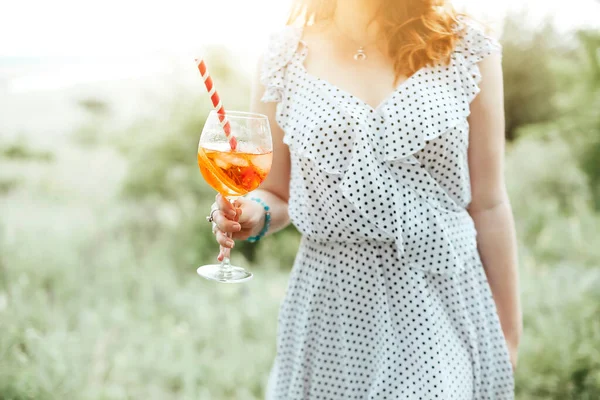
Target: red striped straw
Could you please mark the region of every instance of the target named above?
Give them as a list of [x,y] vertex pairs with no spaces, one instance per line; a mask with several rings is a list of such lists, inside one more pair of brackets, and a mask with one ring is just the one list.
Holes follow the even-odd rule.
[[227,120],[225,111],[218,93],[215,87],[212,79],[209,74],[205,63],[203,59],[195,59],[198,68],[212,102],[214,108],[218,114],[221,125],[226,136],[229,140],[229,144],[232,151],[235,151],[237,146],[237,142],[235,138],[231,133],[231,126],[228,120]]

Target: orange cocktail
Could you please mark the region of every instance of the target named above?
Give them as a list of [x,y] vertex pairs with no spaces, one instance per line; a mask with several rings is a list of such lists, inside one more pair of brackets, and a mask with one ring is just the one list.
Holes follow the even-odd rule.
[[263,151],[259,149],[253,149],[240,143],[239,148],[232,152],[227,143],[223,143],[219,146],[212,144],[210,148],[198,147],[198,163],[201,173],[208,184],[224,196],[229,197],[242,196],[258,188],[267,176],[270,170],[273,156],[271,151]]

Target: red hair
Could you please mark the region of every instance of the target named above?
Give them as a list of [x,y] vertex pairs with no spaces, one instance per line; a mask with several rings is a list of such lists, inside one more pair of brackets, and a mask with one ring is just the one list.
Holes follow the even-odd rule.
[[[461,34],[458,14],[447,0],[381,0],[380,12],[373,19],[381,25],[380,40],[386,43],[389,57],[393,59],[396,80],[403,76],[410,76],[423,67],[440,63],[447,64]],[[295,0],[288,21],[288,25],[300,20],[305,26],[321,21],[327,20],[333,17],[337,0]]]

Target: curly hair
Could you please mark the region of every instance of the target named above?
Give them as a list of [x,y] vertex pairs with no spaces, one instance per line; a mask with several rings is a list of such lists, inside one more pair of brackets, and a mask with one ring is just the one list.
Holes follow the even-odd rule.
[[[459,15],[447,0],[381,0],[380,10],[373,19],[380,24],[380,40],[387,45],[388,56],[394,60],[394,68],[397,81],[401,76],[409,76],[427,65],[434,65],[440,63],[448,64],[451,55],[462,32]],[[305,25],[309,25],[332,18],[336,7],[336,0],[295,0],[287,24],[292,24],[298,21]]]

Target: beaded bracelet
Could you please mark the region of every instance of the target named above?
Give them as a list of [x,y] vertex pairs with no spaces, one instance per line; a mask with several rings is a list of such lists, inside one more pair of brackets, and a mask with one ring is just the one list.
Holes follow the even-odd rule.
[[249,199],[262,205],[265,211],[265,221],[264,225],[262,229],[257,236],[248,237],[247,241],[251,243],[258,242],[261,238],[265,236],[268,231],[270,227],[271,219],[271,215],[269,206],[260,198],[253,197]]

